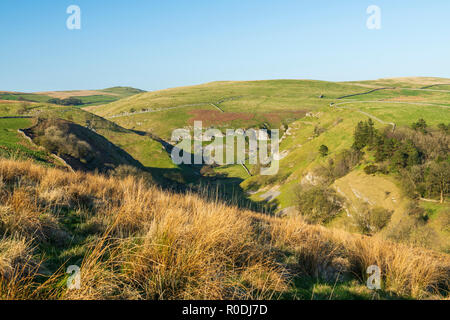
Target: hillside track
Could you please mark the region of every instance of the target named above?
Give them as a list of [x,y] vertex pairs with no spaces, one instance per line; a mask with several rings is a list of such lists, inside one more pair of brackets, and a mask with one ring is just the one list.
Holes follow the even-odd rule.
[[[377,88],[364,92],[353,94],[343,96],[336,98],[336,100],[340,100],[356,96],[366,95],[370,94],[374,92],[385,90],[394,90],[398,89],[405,90],[418,91],[431,92],[435,92],[450,93],[450,90],[434,89],[428,89],[430,88],[438,85],[432,85],[434,86],[430,86],[421,88],[417,88],[397,87],[387,87]],[[439,85],[443,85],[445,84],[441,84]]]
[[[365,115],[375,120],[380,123],[384,124],[388,124],[392,126],[394,131],[397,125],[393,122],[387,122],[367,112],[358,109],[345,107],[344,105],[354,104],[361,103],[371,103],[394,104],[403,104],[425,106],[429,106],[445,108],[450,108],[450,105],[434,104],[436,103],[418,102],[396,101],[374,100],[359,101],[350,99],[349,101],[341,102],[332,104],[331,107],[346,109],[355,111]],[[373,89],[369,91],[356,94],[348,95],[337,98],[337,100],[342,100],[351,97],[370,94],[371,93],[382,90],[389,90],[402,89],[416,91],[450,92],[450,90],[441,90],[427,89],[435,85],[421,88],[408,88],[390,87],[386,87]]]

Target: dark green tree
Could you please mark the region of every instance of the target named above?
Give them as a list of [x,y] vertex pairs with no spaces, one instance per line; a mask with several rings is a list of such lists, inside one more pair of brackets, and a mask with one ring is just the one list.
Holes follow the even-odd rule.
[[419,131],[425,134],[427,133],[427,125],[426,121],[422,118],[416,122],[412,124],[412,129],[416,131]]
[[324,157],[327,156],[329,152],[329,148],[325,145],[321,145],[319,149],[319,152],[323,158]]
[[446,125],[447,124],[441,123],[439,124],[438,125],[438,129],[442,132],[446,134],[449,134],[450,132],[450,123]]

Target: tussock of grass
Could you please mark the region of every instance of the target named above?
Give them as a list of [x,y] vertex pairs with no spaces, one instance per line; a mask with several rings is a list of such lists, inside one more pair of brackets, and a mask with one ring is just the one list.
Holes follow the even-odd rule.
[[[38,166],[28,162],[0,160],[0,233],[0,297],[7,299],[276,299],[288,296],[302,277],[328,283],[356,281],[362,285],[367,276],[364,272],[369,265],[376,264],[382,269],[383,291],[386,295],[419,298],[438,298],[448,296],[450,261],[449,256],[306,224],[299,217],[285,218],[270,217],[216,202],[208,202],[192,194],[177,194],[161,190],[133,177],[117,179],[100,175],[67,172]],[[78,264],[81,268],[81,289],[67,290],[65,268],[70,264]]]

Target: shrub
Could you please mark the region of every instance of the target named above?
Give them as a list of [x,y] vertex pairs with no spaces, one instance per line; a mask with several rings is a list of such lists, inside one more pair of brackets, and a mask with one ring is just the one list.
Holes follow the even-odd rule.
[[78,141],[76,147],[76,151],[78,155],[79,158],[85,159],[89,159],[90,154],[91,156],[91,150],[92,152],[91,146],[85,141]]
[[322,133],[326,132],[326,129],[318,126],[315,126],[314,129],[314,137],[319,137]]
[[325,145],[321,145],[319,149],[319,153],[320,153],[322,157],[324,157],[328,155],[329,151],[328,147]]
[[439,124],[438,125],[438,129],[442,132],[446,134],[449,134],[450,132],[450,123],[446,125],[447,124],[441,123]]
[[413,130],[422,132],[423,133],[427,133],[427,124],[425,120],[423,119],[419,119],[417,122],[413,123],[411,127],[412,127]]
[[61,105],[62,103],[61,104],[61,99],[57,98],[53,98],[51,99],[50,99],[47,101],[48,103]]
[[341,209],[341,198],[331,189],[320,186],[305,187],[299,186],[296,192],[296,202],[298,210],[305,218],[309,223],[326,223],[336,216],[336,215]]
[[69,106],[73,106],[82,105],[83,103],[83,101],[81,99],[72,97],[70,97],[65,99],[53,98],[48,100],[48,103],[60,105]]
[[63,100],[63,105],[74,105],[74,106],[78,105],[82,105],[83,103],[81,99],[72,97],[70,97],[68,98]]
[[65,154],[84,161],[87,162],[91,161],[94,156],[92,148],[88,142],[81,140],[73,134],[69,134],[66,127],[60,126],[50,126],[45,129],[43,133],[38,131],[38,134],[42,134],[38,139],[39,143],[52,153],[56,153],[60,155]]
[[340,178],[344,176],[350,172],[360,161],[362,154],[359,150],[345,150],[332,159],[330,159],[326,164],[319,167],[314,170],[314,174],[322,177],[326,180],[328,184],[332,184],[335,180]]
[[362,154],[360,151],[354,150],[349,150],[347,149],[337,156],[334,162],[335,162],[334,170],[334,175],[337,179],[344,176],[349,172],[360,162]]
[[370,220],[371,226],[375,229],[373,230],[379,231],[385,227],[386,227],[390,220],[393,213],[394,212],[381,207],[377,207],[370,211]]
[[408,215],[414,218],[418,221],[420,222],[424,222],[428,221],[428,217],[429,218],[426,212],[423,208],[419,206],[417,202],[412,201],[407,204],[406,209]]
[[364,168],[364,172],[369,175],[376,174],[374,173],[378,172],[378,167],[375,165],[369,165]]
[[358,227],[362,233],[367,234],[372,234],[376,233],[380,231],[385,227],[386,227],[390,220],[393,212],[381,207],[376,207],[371,209],[367,206],[362,206],[353,216],[355,222]]
[[25,103],[21,103],[23,104],[20,104],[19,109],[18,107],[17,113],[20,115],[26,114],[28,112],[29,104]]

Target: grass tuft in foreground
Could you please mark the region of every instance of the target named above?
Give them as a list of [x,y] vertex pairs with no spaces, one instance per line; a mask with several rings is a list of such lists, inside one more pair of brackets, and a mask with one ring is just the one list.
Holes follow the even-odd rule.
[[[261,299],[330,298],[334,299],[355,298],[448,298],[450,258],[445,255],[307,224],[299,217],[277,218],[242,210],[219,202],[207,202],[195,195],[164,192],[133,177],[120,179],[99,175],[67,172],[56,169],[46,168],[27,162],[0,160],[0,298],[5,299]],[[364,287],[367,266],[377,264],[382,270],[383,288],[375,294]],[[65,272],[69,265],[81,266],[81,286],[79,290],[67,290],[66,281],[68,276]]]

